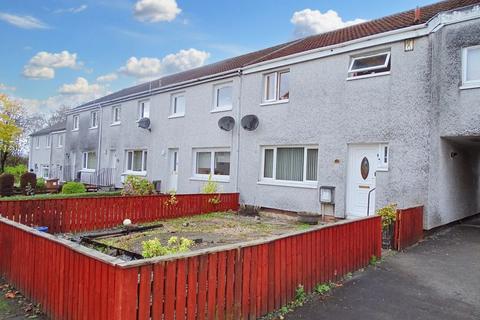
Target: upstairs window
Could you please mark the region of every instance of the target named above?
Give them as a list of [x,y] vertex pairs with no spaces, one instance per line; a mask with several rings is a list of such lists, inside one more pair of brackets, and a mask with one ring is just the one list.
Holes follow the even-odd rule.
[[91,111],[90,122],[90,128],[98,128],[98,111],[93,111],[92,113]]
[[147,169],[147,151],[145,150],[131,150],[126,152],[127,161],[126,166],[126,171],[129,172],[146,173]]
[[150,108],[150,102],[149,100],[139,101],[138,112],[138,119],[147,118],[149,118]]
[[85,170],[95,170],[97,161],[96,152],[84,152],[82,156],[82,169]]
[[384,74],[390,71],[390,52],[383,52],[379,53],[354,57],[351,60],[350,66],[348,72],[348,77],[351,78],[361,77],[376,74]]
[[40,137],[36,136],[38,137],[35,137],[35,145],[36,149],[39,149],[40,147]]
[[172,95],[171,102],[171,116],[174,117],[180,117],[185,115],[185,97],[184,93],[179,93],[181,94],[176,94]]
[[59,148],[63,147],[63,138],[64,138],[63,134],[59,134],[58,137],[57,143],[57,147]]
[[268,103],[281,101],[285,102],[289,100],[289,70],[280,71],[266,74],[265,73],[264,80],[264,93],[263,102]]
[[120,106],[114,106],[112,109],[112,124],[119,124],[121,121],[121,110]]
[[476,46],[463,49],[463,55],[462,59],[463,71],[462,84],[465,86],[471,86],[475,87],[480,86],[480,46]]
[[46,147],[49,148],[51,147],[51,135],[47,135],[46,138]]
[[228,84],[223,84],[215,86],[214,95],[214,110],[231,110],[232,108],[232,98],[233,88],[231,83],[226,83]]
[[71,130],[75,130],[74,131],[79,129],[79,115],[74,115],[73,118],[73,129]]

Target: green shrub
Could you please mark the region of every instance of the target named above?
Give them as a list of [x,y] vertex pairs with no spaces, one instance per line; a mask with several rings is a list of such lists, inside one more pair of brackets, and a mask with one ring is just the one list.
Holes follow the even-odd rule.
[[218,183],[212,180],[212,176],[210,174],[208,180],[202,187],[202,190],[201,190],[203,194],[214,194],[218,193]]
[[397,208],[397,204],[390,204],[382,208],[377,211],[377,214],[382,217],[382,223],[383,229],[386,229],[395,222],[396,218]]
[[0,175],[0,195],[3,196],[9,196],[13,195],[13,190],[15,179],[14,175],[8,173],[4,173]]
[[37,189],[41,190],[45,189],[46,183],[44,178],[40,177],[36,179],[36,185]]
[[26,171],[27,173],[27,166],[23,164],[18,164],[20,165],[13,166],[9,166],[5,167],[4,172],[5,173],[11,174],[14,176],[15,180],[15,184],[19,184],[21,179],[22,173],[23,175]]
[[154,187],[153,183],[152,183],[146,179],[138,176],[127,176],[124,183],[124,187],[122,191],[122,195],[150,195],[154,193]]
[[62,194],[72,194],[85,193],[86,191],[85,185],[83,183],[77,182],[68,182],[64,184],[62,188]]
[[192,240],[185,238],[179,238],[173,235],[168,241],[167,245],[163,246],[158,238],[156,238],[142,242],[142,256],[146,258],[150,258],[160,256],[171,254],[180,253],[189,251],[194,242]]
[[20,180],[20,187],[25,194],[25,190],[29,184],[33,190],[35,190],[37,183],[37,178],[35,173],[31,172],[26,172],[22,174]]

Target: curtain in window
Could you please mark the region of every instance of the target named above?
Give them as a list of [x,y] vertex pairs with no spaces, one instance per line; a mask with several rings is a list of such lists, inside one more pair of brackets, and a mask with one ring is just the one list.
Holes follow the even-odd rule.
[[479,81],[480,79],[480,48],[476,48],[478,49],[467,49],[467,61],[466,80],[469,81]]
[[273,178],[273,160],[274,150],[272,149],[267,149],[265,150],[264,159],[264,178]]
[[88,155],[88,169],[95,169],[96,167],[97,160],[96,153],[94,152],[89,152]]
[[147,169],[147,151],[144,151],[143,156],[144,154],[143,163],[143,171],[146,171]]
[[289,72],[281,72],[283,73],[279,73],[279,100],[285,100],[289,99]]
[[317,174],[318,154],[318,149],[308,149],[307,152],[307,169],[306,176],[307,174],[306,180],[313,181],[317,181]]
[[276,180],[299,181],[303,181],[304,155],[304,148],[277,148],[276,174]]
[[198,152],[197,155],[197,171],[196,169],[197,174],[210,174],[211,172],[211,153],[209,152]]
[[134,151],[133,154],[133,171],[142,171],[142,151]]

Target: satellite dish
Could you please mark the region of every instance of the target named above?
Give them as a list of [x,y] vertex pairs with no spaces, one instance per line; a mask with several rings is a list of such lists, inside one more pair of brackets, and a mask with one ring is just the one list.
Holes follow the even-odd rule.
[[234,128],[235,122],[234,118],[230,116],[226,116],[219,119],[218,124],[219,128],[225,131],[230,131]]
[[142,119],[138,120],[138,127],[143,128],[141,129],[146,129],[150,130],[150,123],[151,123],[150,119],[145,117],[146,118],[140,118]]
[[243,117],[241,121],[241,125],[244,129],[248,131],[252,131],[256,129],[257,128],[259,124],[259,120],[257,116],[255,115],[247,115]]

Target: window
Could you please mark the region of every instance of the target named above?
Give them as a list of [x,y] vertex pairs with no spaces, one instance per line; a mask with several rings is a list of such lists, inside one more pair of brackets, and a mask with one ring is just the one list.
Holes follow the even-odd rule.
[[63,134],[59,134],[58,137],[58,142],[57,147],[60,148],[63,146],[63,136],[64,138]]
[[232,108],[232,98],[233,88],[231,83],[227,83],[229,84],[223,84],[215,86],[214,95],[215,93],[214,100],[214,109],[221,110],[231,110]]
[[378,158],[379,162],[377,170],[382,171],[388,171],[389,153],[389,148],[388,144],[380,144],[379,147]]
[[285,102],[289,100],[289,73],[291,73],[287,70],[285,71],[280,71],[267,74],[264,77],[264,96],[263,101],[267,103],[272,102],[283,101]]
[[35,137],[35,145],[36,149],[39,149],[40,147],[40,137],[36,136],[38,137]]
[[145,150],[131,150],[126,152],[126,159],[127,157],[126,166],[126,171],[129,172],[135,172],[146,173],[147,169],[147,151]]
[[474,47],[464,48],[463,51],[462,66],[463,64],[463,82],[462,80],[464,86],[480,86],[480,46],[476,46]]
[[390,71],[390,52],[383,52],[369,55],[354,57],[351,60],[350,66],[348,72],[348,77],[351,78],[360,77],[375,74],[384,74]]
[[230,172],[230,151],[224,150],[196,150],[195,153],[195,167],[194,176],[197,177],[207,179],[210,175],[214,178],[219,179],[228,179]]
[[92,111],[90,117],[90,128],[98,128],[98,111]]
[[96,156],[96,152],[84,152],[83,154],[82,165],[82,169],[85,170],[95,170],[96,168],[97,157]]
[[172,95],[171,102],[171,116],[173,117],[177,117],[184,116],[185,114],[185,96],[182,92],[181,94],[176,94]]
[[47,135],[46,138],[46,147],[49,148],[51,147],[51,135]]
[[139,101],[138,114],[138,118],[140,119],[145,118],[149,118],[150,106],[150,102],[149,100]]
[[49,167],[48,165],[44,165],[43,167],[42,165],[42,173],[41,171],[42,176],[44,179],[48,179],[49,177]]
[[314,147],[265,147],[263,150],[263,154],[262,173],[261,180],[268,181],[281,181],[299,183],[313,183],[317,181],[318,148]]
[[72,129],[73,131],[78,130],[79,130],[79,115],[74,115],[73,118],[73,129]]
[[114,106],[112,109],[112,124],[119,124],[121,121],[121,110],[120,106]]

